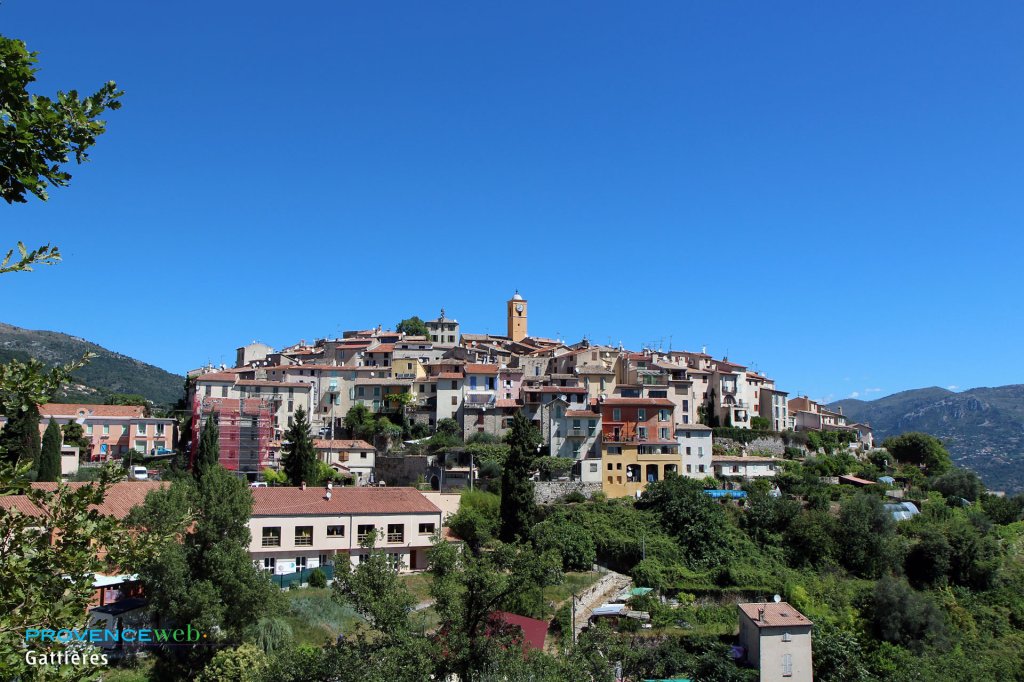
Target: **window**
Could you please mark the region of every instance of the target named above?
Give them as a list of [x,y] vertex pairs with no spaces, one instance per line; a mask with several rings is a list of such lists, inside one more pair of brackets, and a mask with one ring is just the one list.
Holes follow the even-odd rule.
[[87,424],[86,426],[85,433],[88,435],[93,435],[93,425],[91,424]]
[[659,440],[669,440],[669,430],[666,426],[659,429]]
[[356,397],[360,398],[364,397],[365,393],[365,390],[363,386],[358,386],[356,389]]
[[292,400],[288,400],[287,403],[287,411],[290,412],[294,412],[294,401]]
[[703,456],[704,454],[704,450],[703,446],[698,446],[698,456]]
[[692,473],[692,465],[688,464],[686,466],[686,472],[688,473]]
[[327,528],[327,537],[330,538],[334,537],[339,538],[343,538],[345,535],[345,527],[342,525],[329,525]]
[[646,416],[646,408],[637,408],[637,421],[645,421],[647,417]]
[[296,526],[295,531],[294,538],[296,546],[312,546],[313,534],[313,526]]
[[665,409],[661,409],[659,412],[659,421],[665,422],[669,420],[669,410]]
[[110,425],[108,424],[103,424],[103,435],[109,435],[110,431]]
[[731,472],[734,473],[739,473],[739,469],[740,470],[738,465],[733,465],[731,468]]
[[787,632],[783,633],[782,641],[785,642],[791,642],[792,640],[791,633]]
[[156,436],[160,437],[164,435],[165,433],[165,425],[163,424],[157,424],[155,434],[156,432]]
[[373,524],[369,524],[365,525],[358,525],[357,530],[357,541],[361,542],[371,533],[375,530]]
[[375,386],[373,390],[373,393],[374,397],[379,397],[381,394],[381,390],[379,386]]
[[613,408],[612,413],[612,420],[615,421],[621,421],[621,409],[619,408]]
[[457,406],[458,404],[458,400],[457,396],[452,396],[451,400],[451,404],[454,406]]
[[691,455],[691,446],[686,446],[685,451],[686,455]]
[[295,561],[296,565],[296,571],[301,571],[307,569],[307,557],[303,556],[298,556]]
[[705,465],[701,464],[702,465],[698,465],[698,472],[701,473],[705,473]]
[[638,438],[641,440],[646,440],[648,436],[646,427],[638,427],[637,431],[638,433]]
[[263,569],[272,573],[275,571],[276,565],[276,559],[272,557],[265,557],[263,560]]
[[319,566],[327,566],[330,562],[330,555],[326,554],[319,554]]
[[595,474],[598,470],[598,464],[596,463],[590,463],[590,472]]
[[391,543],[394,542],[404,542],[404,524],[388,524],[387,529],[387,542]]
[[405,565],[402,559],[402,555],[397,553],[388,553],[386,556],[388,566],[391,570],[398,571]]
[[458,386],[457,385],[457,380],[452,380],[451,383],[451,387],[450,385],[451,390],[457,390]]
[[281,527],[264,527],[262,531],[262,540],[261,545],[264,547],[279,547],[281,544]]
[[228,395],[228,387],[226,386],[222,386],[221,389],[221,397],[225,397],[225,399]]
[[142,436],[146,435],[146,424],[142,423],[136,423],[136,434]]
[[369,559],[369,555],[364,553],[365,554],[359,554],[358,557],[358,563],[361,564],[366,563]]
[[435,531],[435,523],[420,523],[419,526],[418,533],[421,535],[432,535]]
[[793,675],[792,668],[792,654],[784,654],[782,657],[782,675],[785,677],[790,677]]
[[144,453],[147,447],[147,442],[144,440],[135,440],[135,449],[140,452]]

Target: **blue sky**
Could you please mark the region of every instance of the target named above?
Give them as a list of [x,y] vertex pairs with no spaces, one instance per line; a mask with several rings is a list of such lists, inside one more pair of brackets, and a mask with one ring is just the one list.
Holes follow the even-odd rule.
[[5,241],[57,242],[67,258],[59,267],[3,278],[3,322],[68,332],[174,371],[233,358],[233,348],[255,338],[277,346],[445,309],[469,330],[503,333],[505,301],[517,287],[530,301],[530,331],[535,335],[700,349],[759,367],[787,390],[820,398],[871,397],[928,385],[967,387],[1024,382],[1021,255],[1024,208],[1024,5],[1014,2],[793,3],[307,2],[63,3],[59,13],[37,0],[6,0],[0,7],[0,30],[41,53],[40,94],[116,80],[127,93],[87,165],[73,169],[72,187],[53,191],[50,202],[1,208]]

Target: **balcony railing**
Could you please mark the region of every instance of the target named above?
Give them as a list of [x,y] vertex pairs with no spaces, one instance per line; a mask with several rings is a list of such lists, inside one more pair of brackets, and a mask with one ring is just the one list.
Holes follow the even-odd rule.
[[399,543],[404,542],[404,533],[387,533],[387,542],[392,543]]
[[313,542],[312,535],[304,535],[300,536],[295,536],[295,546],[312,546]]
[[281,541],[280,536],[263,536],[261,546],[264,547],[278,547],[281,545]]

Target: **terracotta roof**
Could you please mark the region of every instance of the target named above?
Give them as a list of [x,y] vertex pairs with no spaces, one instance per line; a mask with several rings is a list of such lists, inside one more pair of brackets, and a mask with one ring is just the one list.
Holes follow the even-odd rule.
[[435,376],[435,378],[442,379],[462,379],[463,377],[462,373],[458,372],[442,372]]
[[493,621],[500,621],[522,631],[522,646],[525,651],[530,649],[543,650],[548,628],[548,622],[503,611],[495,611],[489,616]]
[[252,490],[254,501],[253,516],[294,515],[386,514],[417,513],[441,513],[440,509],[414,488],[360,487],[335,487],[329,500],[325,498],[326,488],[311,486],[304,490],[297,487],[272,487],[256,488]]
[[674,407],[674,403],[670,400],[666,398],[606,398],[602,404],[608,406],[647,406]]
[[488,364],[469,363],[465,365],[464,370],[466,373],[481,374],[498,374],[499,369],[498,365]]
[[519,401],[512,399],[497,399],[495,402],[495,408],[516,408],[521,406],[521,403]]
[[868,480],[852,475],[839,475],[838,480],[842,483],[847,483],[860,486],[875,485],[875,481]]
[[587,410],[568,410],[565,412],[565,416],[570,418],[577,417],[581,417],[596,418],[599,416],[597,413]]
[[[122,519],[135,507],[142,504],[149,492],[170,485],[166,482],[148,481],[121,481],[111,485],[108,489],[103,503],[99,505],[92,505],[90,509],[96,509],[102,515]],[[30,516],[39,516],[42,511],[25,495],[9,495],[0,497],[0,508],[15,510]],[[57,483],[32,483],[32,488],[53,492],[56,488]],[[73,490],[89,483],[74,482],[66,484]]]
[[64,404],[46,403],[39,407],[40,416],[45,418],[54,417],[67,417],[76,418],[80,416],[79,412],[84,412],[85,416],[102,417],[143,418],[145,409],[141,406],[74,404]]
[[201,375],[197,378],[197,382],[211,381],[214,382],[234,382],[237,378],[237,373],[221,372],[214,372]]
[[306,383],[264,380],[238,380],[235,385],[242,386],[257,386],[264,387],[287,388],[302,388],[308,390],[310,385]]
[[372,353],[388,353],[393,352],[394,348],[394,344],[381,344],[377,346],[369,349],[367,352]]
[[712,431],[711,427],[701,424],[677,424],[676,427],[676,431]]
[[[752,603],[739,604],[738,607],[744,615],[748,617],[753,623],[759,627],[811,626],[812,622],[786,602]],[[763,617],[761,612],[763,609]]]
[[313,443],[315,448],[320,449],[353,450],[373,450],[374,446],[363,440],[346,440],[338,439],[334,440],[322,439],[314,439]]

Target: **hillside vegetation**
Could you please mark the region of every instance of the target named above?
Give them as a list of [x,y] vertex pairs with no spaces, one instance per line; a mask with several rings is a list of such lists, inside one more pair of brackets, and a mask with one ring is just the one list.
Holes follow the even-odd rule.
[[88,364],[74,373],[75,384],[66,388],[56,399],[72,402],[103,403],[107,396],[115,393],[141,394],[158,406],[169,406],[182,397],[184,378],[130,357],[109,350],[83,339],[58,332],[29,330],[0,323],[0,363],[13,359],[26,360],[31,356],[51,366],[66,363],[88,352],[97,355]]

